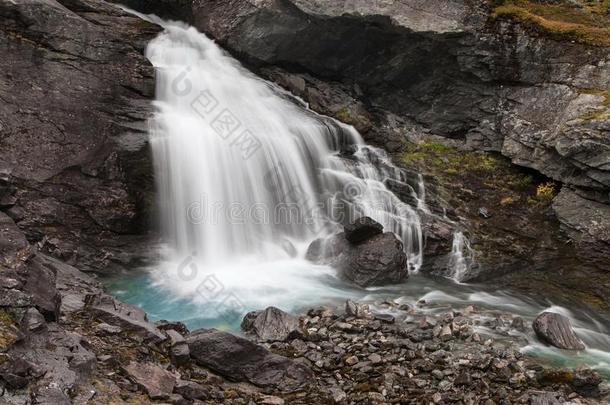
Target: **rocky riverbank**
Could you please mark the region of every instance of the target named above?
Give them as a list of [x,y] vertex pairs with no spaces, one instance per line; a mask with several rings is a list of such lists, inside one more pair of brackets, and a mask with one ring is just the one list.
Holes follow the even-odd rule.
[[[498,278],[518,289],[549,284],[553,296],[563,299],[576,290],[579,302],[598,310],[609,310],[608,245],[606,163],[608,159],[606,106],[607,48],[581,41],[567,42],[508,17],[492,18],[492,6],[484,1],[396,5],[393,9],[364,3],[290,2],[280,8],[265,2],[239,10],[240,1],[221,4],[214,2],[133,1],[127,5],[144,11],[195,22],[198,28],[213,36],[259,74],[272,80],[309,102],[310,108],[355,126],[369,142],[393,153],[394,162],[403,168],[410,187],[416,187],[419,173],[424,175],[432,216],[424,216],[425,272],[444,273],[452,246],[453,227],[440,219],[447,213],[469,239],[478,263],[467,278],[486,282]],[[145,45],[161,28],[136,18],[101,0],[41,1],[2,5],[2,47],[12,57],[3,59],[1,134],[5,146],[0,153],[0,210],[8,214],[41,251],[91,273],[120,272],[151,260],[149,245],[156,237],[153,171],[145,125],[154,86],[153,70],[142,54]],[[249,37],[251,23],[267,34],[269,21],[292,22],[304,35],[273,34],[264,45]],[[395,186],[392,190],[410,204],[412,190]],[[539,202],[537,188],[549,184],[553,190]],[[307,38],[307,47],[283,43],[291,38]],[[310,49],[311,53],[295,60],[294,49]],[[444,10],[438,17],[426,12],[427,7]],[[523,109],[531,103],[555,108]],[[358,48],[358,61],[348,54]],[[329,48],[341,50],[326,58]]]
[[[7,404],[135,403],[208,404],[361,403],[377,404],[396,403],[522,403],[526,404],[547,403],[602,403],[610,397],[597,373],[587,369],[559,370],[547,368],[520,353],[519,348],[524,343],[523,332],[530,327],[517,316],[470,306],[430,312],[431,304],[421,301],[412,306],[390,301],[381,302],[377,314],[364,305],[348,301],[344,308],[315,308],[298,317],[273,308],[247,315],[241,325],[247,338],[212,329],[190,331],[180,322],[150,322],[142,310],[120,302],[103,292],[97,281],[73,267],[35,251],[9,217],[0,213],[2,235],[0,271],[0,401]],[[579,344],[577,337],[569,335],[569,325],[545,319],[539,322],[537,332],[554,344]]]

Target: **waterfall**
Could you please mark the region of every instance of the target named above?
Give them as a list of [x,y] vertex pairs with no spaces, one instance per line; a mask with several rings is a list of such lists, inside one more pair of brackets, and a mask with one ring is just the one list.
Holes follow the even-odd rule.
[[[345,223],[360,216],[369,216],[402,239],[411,272],[417,272],[422,264],[423,239],[420,212],[430,214],[425,202],[425,189],[422,176],[412,179],[393,165],[385,151],[366,145],[355,128],[308,110],[305,104],[277,86],[253,75],[208,38],[193,28],[180,23],[169,23],[153,18],[165,30],[148,45],[146,54],[157,71],[155,113],[149,128],[156,172],[163,233],[169,244],[165,262],[151,273],[157,287],[168,290],[170,296],[221,306],[229,302],[238,313],[244,300],[253,308],[285,301],[285,294],[291,294],[291,304],[297,305],[332,296],[346,296],[345,286],[337,282],[334,269],[307,262],[304,258],[307,247],[314,239],[338,232]],[[412,191],[412,206],[400,200],[388,187],[389,182]]]
[[403,183],[402,175],[382,151],[365,145],[356,129],[306,110],[273,85],[254,76],[221,50],[214,42],[192,28],[176,24],[165,24],[165,32],[150,43],[146,54],[157,70],[157,110],[150,133],[162,204],[163,228],[177,254],[184,256],[196,252],[206,264],[224,264],[242,256],[257,255],[263,262],[285,257],[287,243],[298,245],[335,230],[339,224],[360,215],[370,216],[401,237],[412,268],[416,271],[421,264],[422,239],[420,221],[416,210],[398,199],[384,184],[387,178]]
[[466,277],[471,267],[471,264],[473,253],[468,240],[461,231],[456,231],[453,238],[452,249],[450,254],[448,267],[451,272],[451,278],[458,283],[462,282]]

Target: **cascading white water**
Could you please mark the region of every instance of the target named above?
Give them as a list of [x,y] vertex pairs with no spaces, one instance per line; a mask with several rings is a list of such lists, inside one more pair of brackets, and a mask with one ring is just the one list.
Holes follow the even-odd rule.
[[451,272],[451,278],[458,283],[465,279],[471,267],[471,263],[473,253],[468,240],[461,231],[456,231],[454,234],[451,253],[450,252],[448,267]]
[[[365,146],[360,136],[354,129],[326,118],[318,117],[280,96],[272,85],[253,76],[208,39],[193,28],[173,24],[148,46],[147,56],[158,70],[157,109],[152,134],[154,151],[163,202],[162,210],[165,228],[181,256],[197,250],[207,263],[225,263],[241,256],[253,254],[264,260],[278,259],[282,250],[278,248],[286,239],[298,242],[310,241],[316,235],[328,229],[328,224],[351,215],[369,215],[402,238],[414,269],[421,263],[421,230],[417,213],[388,190],[383,181],[388,178],[400,179],[400,174],[380,151]],[[350,147],[358,150],[347,158],[339,155]],[[380,163],[388,169],[379,169]]]
[[245,289],[263,291],[312,293],[312,288],[321,293],[322,286],[311,280],[312,275],[331,275],[330,269],[306,263],[303,259],[306,247],[314,238],[335,232],[341,223],[361,215],[370,216],[403,239],[411,271],[417,271],[422,263],[422,238],[420,220],[416,210],[398,199],[385,185],[387,179],[404,184],[403,175],[382,151],[366,146],[355,129],[310,112],[273,85],[254,76],[221,50],[214,42],[192,28],[176,23],[163,23],[165,31],[149,44],[146,54],[157,70],[157,110],[151,125],[151,141],[159,184],[163,229],[172,246],[166,271],[156,272],[156,281],[180,294],[195,295],[200,277],[195,270],[214,275],[214,282],[229,290],[247,294]]

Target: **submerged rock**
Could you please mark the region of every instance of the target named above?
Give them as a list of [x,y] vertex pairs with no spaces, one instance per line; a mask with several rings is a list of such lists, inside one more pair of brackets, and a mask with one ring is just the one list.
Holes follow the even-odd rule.
[[186,339],[190,349],[191,356],[197,364],[210,369],[231,380],[243,382],[248,382],[261,387],[274,387],[288,391],[293,390],[310,381],[313,377],[311,370],[305,366],[285,357],[272,353],[267,349],[248,340],[231,334],[213,329],[201,329],[191,333]]
[[369,217],[361,217],[356,220],[344,226],[345,236],[349,243],[356,244],[366,241],[379,234],[383,233],[383,226],[379,223]]
[[287,340],[291,337],[296,337],[302,334],[302,332],[298,318],[287,313],[275,307],[269,307],[262,311],[256,311],[248,313],[244,318],[241,325],[241,329],[246,333],[254,336],[257,340],[269,342],[274,341],[283,341]]
[[585,345],[575,333],[568,318],[560,314],[548,312],[543,312],[533,321],[533,328],[539,338],[546,343],[559,348],[569,350],[585,350]]

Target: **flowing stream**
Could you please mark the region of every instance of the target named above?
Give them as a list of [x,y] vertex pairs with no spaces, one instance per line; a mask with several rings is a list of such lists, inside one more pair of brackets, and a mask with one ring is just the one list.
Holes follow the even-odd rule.
[[[320,304],[341,304],[347,297],[373,303],[390,297],[414,304],[422,298],[435,304],[431,312],[450,305],[476,304],[489,309],[517,313],[529,321],[549,304],[507,294],[485,292],[473,286],[457,284],[469,270],[468,241],[456,227],[447,279],[431,279],[417,274],[422,264],[423,241],[420,213],[430,214],[425,201],[425,187],[421,178],[407,178],[382,151],[366,145],[356,129],[312,112],[300,101],[274,85],[254,76],[204,35],[183,24],[153,20],[166,29],[148,45],[147,56],[157,70],[156,112],[150,126],[164,239],[160,263],[141,272],[110,281],[109,288],[123,300],[140,305],[155,319],[181,320],[192,328],[212,326],[236,330],[244,313],[273,305],[292,312]],[[346,221],[363,215],[370,216],[402,239],[412,277],[406,284],[387,288],[361,290],[344,284],[331,267],[315,265],[305,260],[306,249],[314,239],[336,233]],[[590,349],[574,357],[533,343],[525,349],[561,362],[586,362],[607,370],[610,358],[602,349],[610,346],[606,325],[584,314],[570,314]],[[414,206],[403,202],[387,188],[388,180],[412,190]],[[523,336],[529,342],[536,341],[530,336]]]

